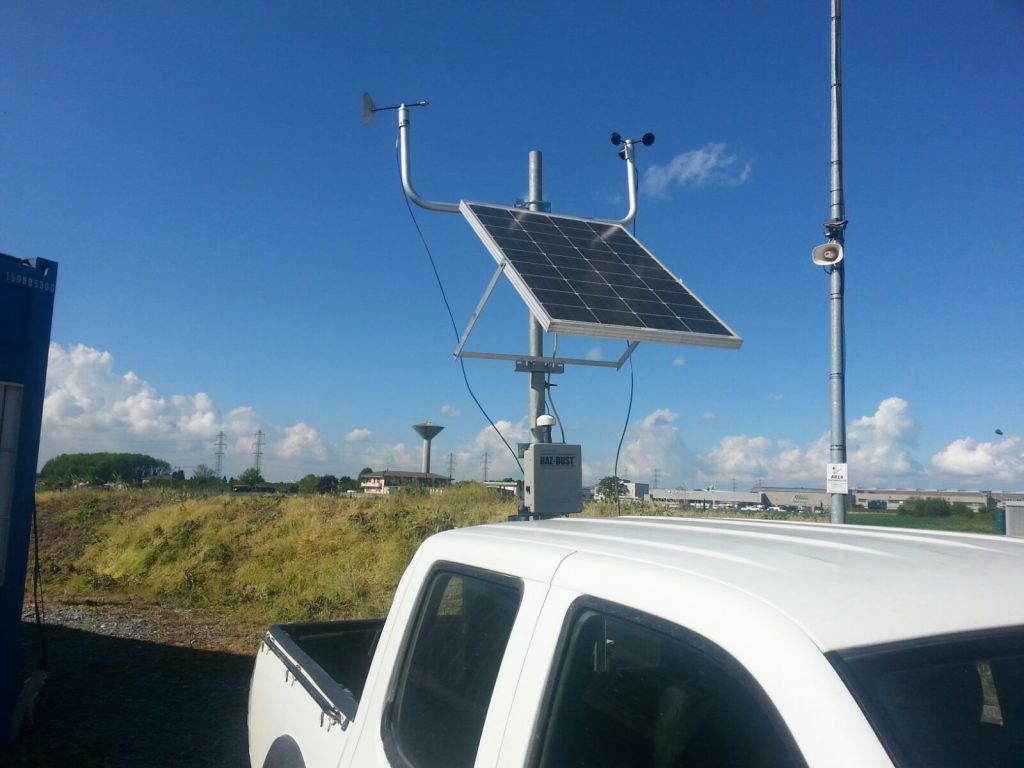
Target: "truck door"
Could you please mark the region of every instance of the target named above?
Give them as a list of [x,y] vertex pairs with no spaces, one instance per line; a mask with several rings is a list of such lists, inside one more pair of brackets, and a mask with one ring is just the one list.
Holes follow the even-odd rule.
[[741,765],[753,768],[796,768],[806,765],[773,705],[749,674],[731,658],[689,631],[668,622],[607,602],[584,597],[573,603],[566,620],[539,717],[539,728],[527,764],[536,768],[578,765],[599,768],[627,765],[654,768],[681,768],[693,765]]

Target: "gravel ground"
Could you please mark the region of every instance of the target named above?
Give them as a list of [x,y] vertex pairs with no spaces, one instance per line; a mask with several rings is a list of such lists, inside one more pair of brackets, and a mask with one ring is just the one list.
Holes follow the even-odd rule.
[[[197,610],[115,601],[82,600],[47,606],[43,635],[48,659],[47,679],[37,698],[31,723],[26,721],[16,745],[0,749],[0,766],[74,766],[106,768],[159,768],[163,766],[243,768],[248,765],[246,737],[246,703],[257,638],[237,634],[213,616]],[[40,650],[39,633],[30,614],[25,616],[22,627],[22,655],[26,671],[39,666]]]

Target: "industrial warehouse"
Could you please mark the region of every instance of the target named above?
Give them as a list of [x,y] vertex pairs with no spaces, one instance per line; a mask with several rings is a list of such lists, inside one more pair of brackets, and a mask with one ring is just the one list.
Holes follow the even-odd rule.
[[[827,508],[831,497],[823,488],[755,486],[748,492],[729,491],[714,489],[648,489],[644,484],[626,484],[640,491],[629,494],[633,499],[677,506],[689,506],[738,509],[746,506],[777,507],[809,512]],[[1007,502],[1024,501],[1024,492],[943,490],[939,489],[850,489],[850,503],[872,509],[896,510],[907,500],[913,498],[938,498],[953,503],[962,502],[975,511],[1003,508]]]

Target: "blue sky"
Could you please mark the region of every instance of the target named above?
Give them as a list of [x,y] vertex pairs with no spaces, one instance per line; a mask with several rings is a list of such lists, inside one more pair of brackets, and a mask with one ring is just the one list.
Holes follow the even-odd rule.
[[[216,434],[226,434],[225,474],[251,467],[254,433],[265,432],[264,473],[271,481],[384,468],[419,469],[419,440],[409,426],[427,419],[446,425],[434,444],[432,469],[464,478],[497,477],[518,473],[470,398],[453,355],[453,330],[397,181],[395,113],[361,124],[360,96],[368,90],[380,105],[430,100],[412,115],[414,183],[426,198],[510,204],[527,193],[527,152],[544,152],[544,194],[558,213],[616,219],[625,214],[625,173],[607,134],[655,132],[658,141],[636,153],[642,181],[636,236],[745,339],[739,352],[642,343],[634,357],[632,414],[619,474],[665,486],[821,485],[828,454],[828,276],[808,258],[829,213],[829,2],[819,2],[505,3],[6,3],[0,19],[0,164],[0,251],[60,262],[41,459],[72,451],[121,450],[151,453],[184,468],[213,463]],[[1024,4],[1007,0],[972,2],[849,2],[844,10],[845,189],[847,206],[847,417],[852,485],[924,488],[1024,489],[1021,216],[1024,199]],[[570,368],[554,392],[568,441],[582,443],[587,481],[610,474],[630,398],[630,370]],[[489,279],[494,263],[461,216],[416,210],[461,331]],[[524,436],[527,380],[508,363],[472,360],[465,364],[475,393],[512,443]],[[527,349],[527,309],[504,283],[488,305],[470,346],[482,351],[522,353]],[[562,337],[560,353],[617,358],[622,342]]]

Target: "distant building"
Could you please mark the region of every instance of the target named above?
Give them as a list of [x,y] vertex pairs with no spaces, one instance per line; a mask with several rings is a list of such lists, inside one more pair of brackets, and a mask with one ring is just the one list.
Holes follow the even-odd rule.
[[437,492],[451,485],[451,479],[446,476],[432,473],[392,470],[370,473],[362,476],[361,485],[363,493],[370,495],[386,495],[402,488],[411,487],[417,487],[426,489],[432,492]]
[[160,473],[142,478],[142,485],[146,486],[150,485],[171,484],[179,479],[170,473]]
[[656,488],[649,491],[651,500],[657,503],[675,506],[687,506],[707,508],[719,508],[740,509],[746,506],[764,506],[764,500],[760,494],[755,492],[742,492],[711,489],[664,489]]
[[1024,537],[1024,501],[1012,500],[1005,501],[1005,532],[1007,536]]
[[518,481],[485,481],[482,485],[497,491],[502,495],[508,497],[514,497],[518,495],[520,490]]
[[[830,509],[831,495],[822,488],[755,486],[748,492],[697,489],[693,490],[655,488],[650,490],[650,499],[656,503],[710,508],[777,507],[789,510],[811,511]],[[975,511],[991,510],[1014,501],[1024,502],[1024,492],[1001,492],[928,489],[894,489],[850,488],[850,505],[858,505],[874,510],[897,510],[910,498],[939,498],[951,503],[963,503]]]
[[641,483],[626,481],[622,482],[626,489],[626,493],[620,496],[621,499],[626,499],[643,503],[650,494],[650,485],[647,483]]
[[830,508],[831,502],[831,496],[822,489],[799,487],[781,487],[755,486],[750,490],[761,499],[764,506],[793,507],[805,511]]
[[[951,503],[963,502],[976,511],[995,508],[997,501],[995,495],[988,491],[974,491],[927,489],[886,489],[850,488],[851,503],[873,509],[897,510],[906,500],[913,498],[936,498],[943,499]],[[802,509],[829,508],[831,504],[831,496],[823,489],[796,487],[766,487],[756,486],[751,491],[762,494],[768,504],[780,506],[794,506]]]
[[911,498],[939,498],[951,503],[964,503],[975,511],[985,510],[995,508],[997,502],[989,491],[936,490],[930,489],[852,489],[857,504],[867,507],[871,501],[886,501],[886,509],[897,509],[902,503]]
[[1005,507],[1008,502],[1020,502],[1024,503],[1024,491],[1013,492],[1001,491],[993,491],[991,495],[995,501],[997,507]]
[[[648,500],[650,493],[650,486],[646,483],[639,483],[627,481],[620,481],[621,486],[625,489],[619,496],[618,499],[621,503],[626,501],[642,503]],[[586,500],[593,499],[597,499],[605,501],[615,501],[614,497],[605,499],[597,490],[595,485],[584,488],[583,498]]]

